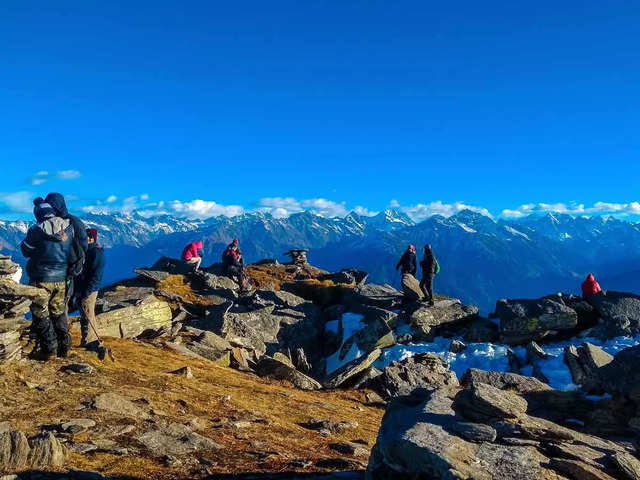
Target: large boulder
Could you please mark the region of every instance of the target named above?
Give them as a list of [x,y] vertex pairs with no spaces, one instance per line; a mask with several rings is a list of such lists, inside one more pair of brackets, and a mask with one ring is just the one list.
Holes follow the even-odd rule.
[[382,308],[388,310],[392,310],[399,306],[402,300],[402,293],[388,285],[366,284],[356,288],[352,288],[345,291],[344,298],[344,303],[351,309],[364,305]]
[[414,327],[420,338],[427,340],[432,339],[437,332],[444,329],[453,328],[462,323],[470,321],[478,317],[478,308],[474,306],[462,305],[459,300],[453,299],[442,299],[435,302],[434,306],[430,306],[422,305],[410,314],[409,323]]
[[152,331],[156,332],[170,330],[173,317],[171,309],[167,302],[160,300],[153,295],[148,295],[138,300],[136,304],[120,308],[115,308],[106,312],[96,315],[96,328],[99,335],[122,338],[135,338],[147,332]]
[[582,385],[585,390],[589,390],[598,385],[598,370],[612,361],[614,357],[604,351],[600,348],[589,343],[583,343],[579,348],[572,345],[565,348],[564,353],[564,358],[565,362],[569,368],[574,384]]
[[620,352],[608,363],[597,370],[596,377],[594,384],[606,392],[613,394],[617,394],[633,401],[636,405],[640,406],[640,345],[625,349]]
[[504,299],[498,301],[496,305],[496,314],[500,321],[501,335],[504,342],[514,345],[527,343],[531,341],[540,341],[548,337],[552,337],[562,331],[570,331],[576,328],[578,321],[576,311],[559,302],[546,298],[540,299],[522,299],[518,300]]
[[383,370],[382,375],[377,376],[371,386],[386,398],[407,395],[417,388],[422,387],[458,386],[457,376],[449,368],[448,364],[438,355],[431,353],[420,353],[400,361],[393,362]]
[[344,269],[335,273],[321,275],[316,278],[320,281],[330,281],[334,283],[355,285],[358,286],[364,285],[368,277],[368,273],[357,269]]
[[324,384],[325,387],[331,389],[340,387],[352,380],[356,379],[367,371],[372,364],[381,356],[381,349],[375,349],[368,354],[359,357],[353,360],[330,374]]
[[524,394],[533,392],[546,391],[552,390],[551,387],[535,378],[525,376],[509,372],[494,372],[471,368],[467,370],[460,380],[461,385],[468,388],[480,383],[490,385],[501,390],[509,390]]
[[588,297],[587,301],[597,311],[603,322],[601,326],[596,327],[594,334],[602,338],[610,338],[615,336],[628,335],[632,335],[640,332],[640,296],[630,293],[611,291],[607,291]]
[[558,476],[547,467],[549,459],[532,446],[511,446],[492,443],[496,436],[486,425],[461,422],[453,408],[452,391],[446,388],[424,393],[424,399],[417,396],[396,398],[390,405],[385,413],[375,446],[372,451],[366,475],[366,480],[392,480],[427,479],[458,480],[464,479],[487,480],[521,480],[538,479],[557,480]]
[[259,361],[256,368],[256,372],[259,376],[288,381],[292,383],[297,388],[304,390],[317,390],[323,388],[320,383],[297,370],[291,361],[283,355],[278,355],[275,357],[263,356]]
[[66,458],[66,450],[54,435],[49,432],[39,434],[28,438],[21,431],[6,431],[0,433],[0,473],[5,473],[28,469],[40,469],[59,468],[63,466]]
[[405,301],[410,302],[418,301],[423,299],[424,295],[419,285],[419,281],[411,274],[403,274],[401,282],[402,287]]

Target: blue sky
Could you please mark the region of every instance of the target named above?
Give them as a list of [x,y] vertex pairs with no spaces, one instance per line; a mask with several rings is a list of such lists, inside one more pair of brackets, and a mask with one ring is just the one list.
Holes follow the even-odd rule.
[[329,216],[353,209],[373,213],[394,204],[419,219],[433,213],[450,213],[469,205],[492,214],[517,216],[542,209],[580,213],[639,213],[638,180],[640,173],[640,5],[636,2],[480,2],[380,1],[166,2],[6,1],[0,8],[0,109],[0,218],[27,216],[30,197],[56,190],[68,195],[74,209],[166,211],[187,216],[230,214],[261,208],[279,215],[310,208]]

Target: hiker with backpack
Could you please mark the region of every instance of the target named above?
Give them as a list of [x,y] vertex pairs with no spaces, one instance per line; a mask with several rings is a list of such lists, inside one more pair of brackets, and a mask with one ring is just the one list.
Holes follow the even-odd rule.
[[95,352],[100,360],[104,359],[107,352],[105,347],[101,345],[100,339],[98,338],[95,317],[95,308],[99,287],[103,276],[105,265],[105,257],[103,247],[97,243],[98,235],[98,231],[92,227],[86,230],[88,241],[88,248],[82,272],[75,280],[75,291],[78,298],[81,312],[80,324],[81,326],[81,339],[80,346],[89,351]]
[[403,254],[395,268],[397,271],[400,267],[402,275],[409,274],[415,277],[417,270],[416,251],[415,246],[411,244]]
[[34,200],[34,213],[37,223],[28,229],[26,237],[20,244],[23,255],[29,259],[26,267],[30,285],[42,289],[47,294],[34,300],[31,305],[32,319],[31,331],[41,349],[37,353],[45,362],[51,356],[66,357],[71,344],[67,314],[67,281],[70,265],[76,261],[73,249],[74,228],[70,219],[59,216],[54,208],[40,197]]
[[424,257],[420,264],[422,271],[422,278],[420,282],[420,288],[424,295],[426,300],[430,306],[434,306],[433,295],[433,281],[436,274],[439,273],[440,267],[438,262],[433,252],[431,245],[427,244],[424,248]]
[[203,252],[203,241],[195,241],[188,244],[183,250],[181,257],[184,262],[193,267],[194,273],[199,271],[204,253]]
[[241,251],[239,248],[239,242],[237,238],[234,238],[224,251],[222,255],[222,261],[224,266],[224,270],[227,275],[236,280],[242,292],[248,290],[248,280],[244,271],[244,262]]

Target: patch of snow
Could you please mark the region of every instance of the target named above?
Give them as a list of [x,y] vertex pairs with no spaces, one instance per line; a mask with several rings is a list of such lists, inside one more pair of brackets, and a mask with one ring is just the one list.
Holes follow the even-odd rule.
[[357,346],[356,342],[353,342],[352,346],[344,357],[345,358],[340,358],[341,348],[335,353],[326,359],[326,370],[327,374],[330,374],[337,370],[348,363],[358,358],[364,354],[364,352],[360,351]]
[[463,223],[457,222],[458,225],[465,231],[469,233],[477,233],[477,231]]
[[343,343],[353,335],[367,326],[363,321],[364,316],[360,314],[348,313],[344,313],[342,317],[343,333]]
[[520,236],[530,241],[531,240],[529,236],[509,226],[504,226],[505,230],[506,230],[513,235],[518,236]]
[[355,334],[367,326],[363,321],[364,316],[359,314],[349,313],[344,313],[341,319],[328,322],[325,325],[325,331],[332,331],[338,334],[340,322],[342,323],[343,335],[340,347],[335,353],[327,358],[326,363],[326,373],[330,374],[350,362],[367,353],[359,350],[356,342],[353,342],[349,350],[343,358],[340,357],[345,342],[351,338]]
[[329,321],[325,323],[325,331],[328,332],[333,332],[337,334],[339,330],[339,320],[332,320],[334,321]]

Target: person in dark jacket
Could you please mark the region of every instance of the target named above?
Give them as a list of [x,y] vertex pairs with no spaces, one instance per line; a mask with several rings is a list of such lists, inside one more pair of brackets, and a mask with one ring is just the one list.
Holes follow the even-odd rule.
[[222,257],[225,273],[236,280],[242,292],[248,288],[244,269],[244,263],[241,250],[239,248],[239,242],[236,237],[227,247],[223,253]]
[[77,242],[86,254],[88,247],[88,239],[85,224],[76,216],[69,214],[63,194],[57,193],[50,193],[45,197],[45,202],[52,206],[58,216],[64,219],[68,219],[73,226]]
[[97,243],[98,233],[96,229],[90,228],[86,230],[88,241],[88,248],[83,268],[81,275],[76,278],[76,293],[80,301],[81,317],[80,321],[81,327],[81,346],[85,347],[87,350],[96,352],[101,360],[106,356],[106,348],[102,346],[96,332],[97,330],[95,319],[95,308],[99,287],[102,280],[105,264],[105,257],[103,247]]
[[31,306],[32,318],[32,332],[38,341],[43,359],[47,360],[51,355],[56,354],[61,357],[66,357],[70,344],[69,328],[66,312],[66,285],[69,263],[72,258],[72,242],[74,230],[70,220],[59,217],[51,205],[39,198],[34,201],[34,213],[38,222],[29,229],[25,238],[20,244],[23,255],[29,259],[26,268],[30,284],[43,290],[46,294],[32,302]]
[[434,305],[433,296],[433,282],[436,272],[437,264],[437,260],[433,252],[431,245],[425,245],[424,250],[424,257],[420,264],[422,272],[422,278],[420,284],[420,288],[425,296],[425,299],[431,307]]
[[415,245],[409,245],[407,249],[402,256],[399,261],[395,268],[397,271],[400,267],[402,275],[409,274],[415,276],[417,272],[417,262],[415,252]]

